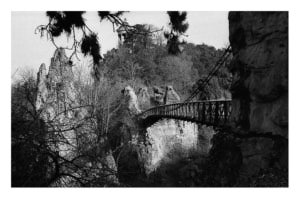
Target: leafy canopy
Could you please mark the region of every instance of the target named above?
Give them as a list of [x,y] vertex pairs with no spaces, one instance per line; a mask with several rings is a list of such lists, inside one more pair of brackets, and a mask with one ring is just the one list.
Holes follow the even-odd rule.
[[[73,43],[72,47],[67,49],[74,50],[70,57],[70,61],[73,56],[78,58],[77,54],[80,50],[85,56],[91,56],[93,60],[95,75],[96,79],[99,79],[98,69],[100,62],[103,58],[100,54],[101,47],[97,33],[91,30],[86,24],[86,20],[83,16],[86,11],[47,11],[46,15],[49,19],[49,23],[45,25],[41,25],[37,27],[37,30],[43,37],[46,32],[48,38],[50,38],[51,42],[58,48],[55,42],[55,38],[59,37],[64,34],[73,39]],[[99,22],[106,20],[112,23],[114,32],[116,27],[121,28],[126,32],[126,39],[128,42],[132,38],[139,38],[137,39],[146,46],[147,40],[140,40],[147,38],[147,34],[151,34],[152,31],[146,29],[142,25],[138,24],[133,26],[128,24],[122,17],[125,11],[119,11],[115,12],[107,11],[98,11],[97,13],[100,19]],[[180,46],[183,42],[180,42],[180,36],[184,34],[188,28],[188,23],[186,22],[187,12],[169,11],[167,13],[170,19],[170,24],[171,32],[165,32],[165,36],[168,41],[168,52],[171,54],[177,54],[181,52]],[[78,39],[78,32],[82,33],[80,37]],[[143,37],[133,37],[133,35],[139,35]]]

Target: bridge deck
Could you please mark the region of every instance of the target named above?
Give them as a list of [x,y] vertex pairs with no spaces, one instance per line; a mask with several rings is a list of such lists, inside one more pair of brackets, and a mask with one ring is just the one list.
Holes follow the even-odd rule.
[[140,114],[141,119],[145,120],[152,119],[169,118],[195,122],[204,124],[208,125],[219,126],[224,126],[228,125],[231,111],[232,107],[231,106],[231,100],[211,100],[207,101],[203,101],[187,102],[157,106],[147,110]]

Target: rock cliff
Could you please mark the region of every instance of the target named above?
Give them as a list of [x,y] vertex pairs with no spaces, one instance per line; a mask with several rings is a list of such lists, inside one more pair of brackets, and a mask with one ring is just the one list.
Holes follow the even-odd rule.
[[[77,142],[75,142],[76,138],[75,127],[82,121],[86,114],[86,109],[78,108],[79,104],[76,99],[76,93],[73,82],[73,75],[72,68],[63,49],[57,49],[51,59],[51,63],[47,74],[45,64],[41,65],[38,73],[37,84],[38,92],[37,90],[36,107],[37,111],[41,111],[40,117],[47,123],[49,131],[57,132],[61,132],[64,138],[58,138],[58,145],[52,146],[54,150],[59,152],[61,156],[72,158],[75,154]],[[61,144],[66,141],[71,144]]]
[[168,164],[183,158],[187,158],[192,155],[199,154],[203,155],[207,155],[212,145],[211,140],[215,132],[212,128],[204,126],[200,126],[194,123],[169,119],[164,119],[147,128],[145,145],[141,149],[143,153],[141,153],[144,165],[145,171],[147,175],[154,171],[162,164]]
[[[53,152],[58,153],[60,157],[68,161],[81,156],[80,152],[83,147],[87,148],[92,147],[89,143],[95,143],[96,137],[95,129],[97,129],[96,119],[91,117],[88,112],[87,106],[79,103],[78,90],[75,89],[74,84],[74,77],[71,64],[65,53],[64,49],[60,48],[55,51],[54,55],[51,59],[51,63],[49,67],[48,74],[45,64],[42,64],[37,75],[37,87],[36,108],[40,115],[41,119],[45,122],[49,133],[48,138],[49,142],[49,146]],[[98,168],[102,168],[102,163],[114,171],[118,170],[110,150],[101,156],[101,163],[97,162],[95,163],[87,162],[85,166],[90,165]],[[64,180],[60,179],[52,186],[74,186],[71,179],[67,177],[63,177]],[[74,171],[67,168],[69,167],[61,167],[62,172],[67,172],[76,175],[76,176],[81,175],[79,171],[74,173]],[[115,175],[110,175],[107,178],[108,182],[117,184],[118,181]],[[98,144],[97,148],[101,148],[104,144],[103,142]],[[92,178],[96,172],[90,174],[89,178]]]
[[287,138],[288,134],[288,12],[230,12],[229,17],[230,41],[234,55],[231,68],[234,78],[233,86],[231,90],[233,95],[233,101],[235,106],[233,113],[233,120],[236,126],[240,126],[249,130],[262,133],[266,132],[270,132]]
[[267,169],[272,167],[281,168],[287,168],[288,160],[287,162],[288,114],[288,12],[230,12],[229,17],[230,42],[233,52],[233,59],[230,68],[233,75],[233,83],[231,88],[233,104],[232,120],[234,128],[239,135],[241,152],[243,157],[243,164],[241,169],[241,173],[247,174],[253,174],[262,169]]
[[[153,106],[157,105],[150,102],[157,95],[158,91],[157,87],[153,88],[153,93],[149,94],[146,88],[139,89],[137,96],[131,87],[127,86],[123,91],[124,97],[124,105],[123,110],[127,110],[127,115],[124,112],[117,115],[124,115],[119,118],[126,118],[126,122],[125,120],[120,121],[119,129],[123,129],[121,135],[123,143],[129,143],[137,155],[140,166],[147,176],[154,171],[163,163],[168,163],[182,158],[186,158],[193,153],[205,154],[207,155],[211,146],[211,140],[215,132],[212,128],[204,126],[199,126],[198,124],[187,122],[170,119],[164,119],[159,121],[145,129],[139,126],[135,117],[139,109],[138,107]],[[179,102],[180,98],[179,96],[171,86],[167,86],[164,95],[160,92],[160,99],[164,99],[166,104]],[[133,150],[129,150],[131,154]],[[127,118],[133,118],[130,120]]]

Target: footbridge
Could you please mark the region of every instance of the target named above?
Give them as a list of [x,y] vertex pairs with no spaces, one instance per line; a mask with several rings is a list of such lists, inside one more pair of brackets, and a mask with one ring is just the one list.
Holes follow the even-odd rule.
[[229,126],[229,119],[232,109],[231,100],[214,100],[198,101],[194,99],[201,99],[202,92],[204,87],[208,84],[211,79],[224,64],[230,56],[231,52],[231,47],[229,46],[212,69],[212,70],[204,80],[202,79],[196,82],[196,87],[188,98],[184,102],[157,106],[144,111],[138,116],[143,122],[144,124],[148,125],[156,121],[164,118],[177,119],[181,120],[194,122],[212,126],[219,127]]
[[140,116],[141,120],[156,121],[165,118],[173,119],[177,119],[187,121],[213,126],[220,127],[229,125],[229,119],[231,112],[232,108],[231,104],[231,100],[209,100],[205,101],[201,101],[187,102],[172,104],[165,105],[154,107],[143,112]]

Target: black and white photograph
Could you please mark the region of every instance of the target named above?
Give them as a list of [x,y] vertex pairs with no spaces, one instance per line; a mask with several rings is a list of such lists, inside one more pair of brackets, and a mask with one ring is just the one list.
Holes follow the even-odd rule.
[[[5,84],[11,94],[4,92],[10,103],[5,105],[9,112],[3,116],[10,132],[2,131],[7,136],[1,140],[6,143],[5,153],[8,158],[2,161],[7,165],[5,172],[10,179],[4,183],[11,189],[22,193],[23,188],[33,188],[32,193],[39,188],[50,188],[53,192],[59,188],[77,188],[97,188],[102,198],[111,195],[101,195],[101,187],[115,192],[130,188],[132,195],[142,188],[146,188],[145,196],[153,190],[181,190],[187,194],[192,187],[199,194],[208,188],[230,189],[232,193],[243,188],[279,188],[287,191],[296,186],[297,176],[291,173],[290,166],[294,169],[297,150],[289,148],[297,141],[295,128],[291,130],[289,123],[291,112],[298,112],[290,102],[290,85],[297,87],[297,82],[292,84],[289,77],[298,73],[290,70],[289,47],[296,44],[290,37],[290,21],[292,12],[284,7],[280,10],[259,8],[251,10],[231,8],[202,10],[200,3],[189,9],[184,7],[146,10],[116,6],[109,9],[93,3],[93,11],[82,6],[82,10],[62,7],[33,10],[10,9],[10,39],[1,37],[10,44],[11,64],[7,68]],[[163,198],[169,197],[164,193]]]
[[11,136],[11,187],[288,187],[288,11],[243,11],[215,12],[187,11],[61,11],[27,12],[17,11],[12,13]]

